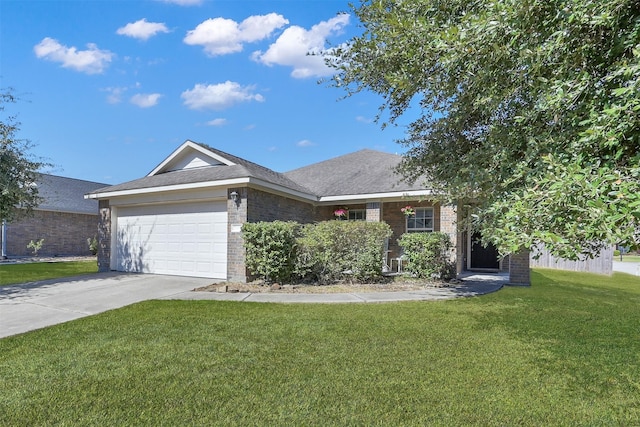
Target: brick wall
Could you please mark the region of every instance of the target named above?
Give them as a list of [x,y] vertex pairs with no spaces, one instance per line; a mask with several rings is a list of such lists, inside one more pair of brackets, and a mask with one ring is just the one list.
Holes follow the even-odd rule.
[[[291,199],[252,188],[239,187],[228,189],[228,200],[227,204],[229,228],[227,247],[227,276],[229,281],[244,282],[251,280],[245,266],[246,256],[241,232],[237,231],[244,223],[265,221],[269,222],[277,220],[288,221],[295,221],[301,223],[307,223],[324,219],[328,215],[333,215],[330,207],[315,208],[312,203]],[[230,194],[235,191],[238,195],[238,203],[232,201]]]
[[400,248],[397,241],[406,231],[406,216],[401,212],[401,208],[409,205],[414,208],[421,207],[432,207],[434,211],[434,231],[441,231],[441,226],[440,213],[441,209],[439,205],[434,203],[425,201],[419,202],[412,201],[412,202],[403,201],[401,202],[394,202],[384,203],[383,207],[382,220],[386,222],[391,228],[393,233],[389,242],[390,258],[394,258],[400,256]]
[[373,222],[378,222],[382,221],[382,202],[370,202],[366,204],[366,221]]
[[[248,190],[245,186],[238,188],[229,188],[227,202],[228,221],[227,254],[227,280],[234,282],[247,282],[247,273],[245,263],[246,258],[243,243],[242,235],[239,229],[243,224],[247,222],[247,196]],[[232,200],[231,195],[234,192],[238,194],[237,201]]]
[[524,249],[519,252],[509,256],[509,284],[516,285],[526,286],[530,285],[530,255],[529,251]]
[[[264,221],[269,222],[277,220],[286,221],[295,221],[301,223],[307,223],[315,221],[319,214],[311,202],[307,202],[286,198],[285,197],[251,188],[248,188],[248,198],[247,221],[252,222]],[[326,214],[323,210],[320,214]]]
[[110,271],[111,251],[111,212],[109,200],[99,200],[98,231],[98,251],[97,255],[98,261],[98,270],[101,272],[105,272]]
[[36,210],[33,215],[7,224],[7,256],[33,256],[33,250],[27,248],[29,242],[44,239],[43,245],[37,254],[47,256],[84,256],[91,255],[86,239],[97,235],[98,215],[68,213]]

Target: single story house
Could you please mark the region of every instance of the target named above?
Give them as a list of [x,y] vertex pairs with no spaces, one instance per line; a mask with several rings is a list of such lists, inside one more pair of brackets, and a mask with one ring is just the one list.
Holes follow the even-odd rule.
[[91,255],[87,242],[88,238],[97,237],[98,215],[98,201],[83,197],[86,193],[105,187],[107,184],[76,179],[46,174],[39,174],[36,183],[41,201],[31,215],[10,223],[6,223],[0,230],[3,244],[3,255],[9,257],[19,257],[32,255],[33,251],[26,246],[32,241],[36,242],[44,238],[43,246],[37,254],[48,256],[78,256]]
[[[401,156],[366,149],[284,173],[279,173],[254,163],[202,144],[186,141],[146,176],[132,181],[91,191],[85,197],[99,202],[99,239],[98,262],[100,272],[110,270],[205,277],[235,281],[247,281],[241,226],[247,222],[292,220],[304,223],[333,219],[336,209],[347,208],[349,220],[386,221],[394,231],[389,243],[389,259],[400,256],[396,240],[404,233],[440,231],[448,234],[454,244],[458,272],[471,268],[497,270],[502,268],[494,253],[487,255],[485,248],[471,243],[471,236],[457,230],[458,215],[455,207],[434,202],[429,189],[406,183],[393,171]],[[409,204],[415,211],[415,216],[407,218],[400,209]],[[528,278],[528,254],[526,254],[526,269]]]

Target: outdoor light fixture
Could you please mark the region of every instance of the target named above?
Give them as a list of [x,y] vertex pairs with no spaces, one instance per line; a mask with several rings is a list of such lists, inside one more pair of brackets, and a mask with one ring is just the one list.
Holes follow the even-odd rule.
[[238,202],[238,193],[235,191],[234,191],[230,193],[230,197],[233,202],[236,203]]

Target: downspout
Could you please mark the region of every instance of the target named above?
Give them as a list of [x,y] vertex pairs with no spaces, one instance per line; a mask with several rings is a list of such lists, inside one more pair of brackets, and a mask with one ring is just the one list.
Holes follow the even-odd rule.
[[2,221],[2,225],[1,236],[2,234],[1,243],[1,258],[3,259],[7,259],[6,250],[6,229],[7,231],[6,225],[6,221],[4,220]]

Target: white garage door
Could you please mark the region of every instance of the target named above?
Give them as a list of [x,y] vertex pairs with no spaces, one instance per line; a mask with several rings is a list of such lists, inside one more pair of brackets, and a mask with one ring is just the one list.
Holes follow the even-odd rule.
[[130,207],[122,207],[117,210],[116,263],[118,271],[150,273],[226,279],[227,251],[227,222],[226,201]]

